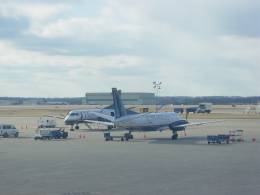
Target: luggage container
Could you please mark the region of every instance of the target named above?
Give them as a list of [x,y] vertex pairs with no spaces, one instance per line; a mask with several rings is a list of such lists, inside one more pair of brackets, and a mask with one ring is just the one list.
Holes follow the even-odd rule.
[[230,133],[230,141],[235,142],[243,142],[244,140],[244,130],[232,130],[228,133]]
[[125,133],[125,134],[121,136],[117,135],[118,136],[113,135],[112,136],[110,132],[105,132],[104,135],[105,141],[112,141],[116,139],[123,141],[127,141],[131,139],[133,139],[133,135],[130,133]]
[[208,135],[207,138],[208,144],[215,143],[221,144],[224,143],[229,144],[230,140],[230,135],[222,134],[218,134],[220,135]]

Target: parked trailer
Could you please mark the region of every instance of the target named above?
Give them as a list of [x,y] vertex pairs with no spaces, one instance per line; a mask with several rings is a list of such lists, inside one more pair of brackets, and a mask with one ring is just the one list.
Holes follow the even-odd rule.
[[230,141],[235,142],[243,142],[244,140],[244,130],[231,130],[230,133]]
[[208,113],[208,114],[212,112],[212,103],[200,103],[199,105],[194,107],[190,107],[186,108],[186,112],[189,113]]
[[186,108],[186,113],[196,113],[199,108],[197,107],[190,107]]
[[117,139],[123,141],[127,141],[131,139],[133,139],[133,135],[130,133],[125,133],[124,135],[120,136],[111,135],[111,133],[109,132],[108,132],[104,133],[105,142],[106,141],[112,141]]
[[214,143],[218,143],[219,144],[224,143],[229,144],[230,140],[230,135],[220,134],[218,135],[208,135],[207,138],[208,144]]

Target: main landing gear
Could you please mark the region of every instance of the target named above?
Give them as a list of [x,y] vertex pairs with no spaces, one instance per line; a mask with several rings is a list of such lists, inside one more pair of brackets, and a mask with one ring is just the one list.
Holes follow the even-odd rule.
[[173,139],[171,140],[177,140],[178,139],[178,135],[177,132],[173,132],[173,134],[171,138]]
[[125,138],[132,139],[134,138],[132,134],[131,135],[131,131],[128,132],[130,133],[126,133],[124,134]]

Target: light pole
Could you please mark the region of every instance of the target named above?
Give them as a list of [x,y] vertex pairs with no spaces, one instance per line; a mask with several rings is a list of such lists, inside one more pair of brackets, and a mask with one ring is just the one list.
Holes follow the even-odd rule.
[[153,88],[155,91],[155,109],[157,113],[158,111],[158,99],[161,88],[162,82],[158,81],[154,81],[153,84]]

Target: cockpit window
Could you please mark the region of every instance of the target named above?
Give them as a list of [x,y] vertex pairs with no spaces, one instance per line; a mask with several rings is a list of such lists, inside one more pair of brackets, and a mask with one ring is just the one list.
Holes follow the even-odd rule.
[[80,114],[76,113],[72,113],[69,115],[74,116],[78,116]]

